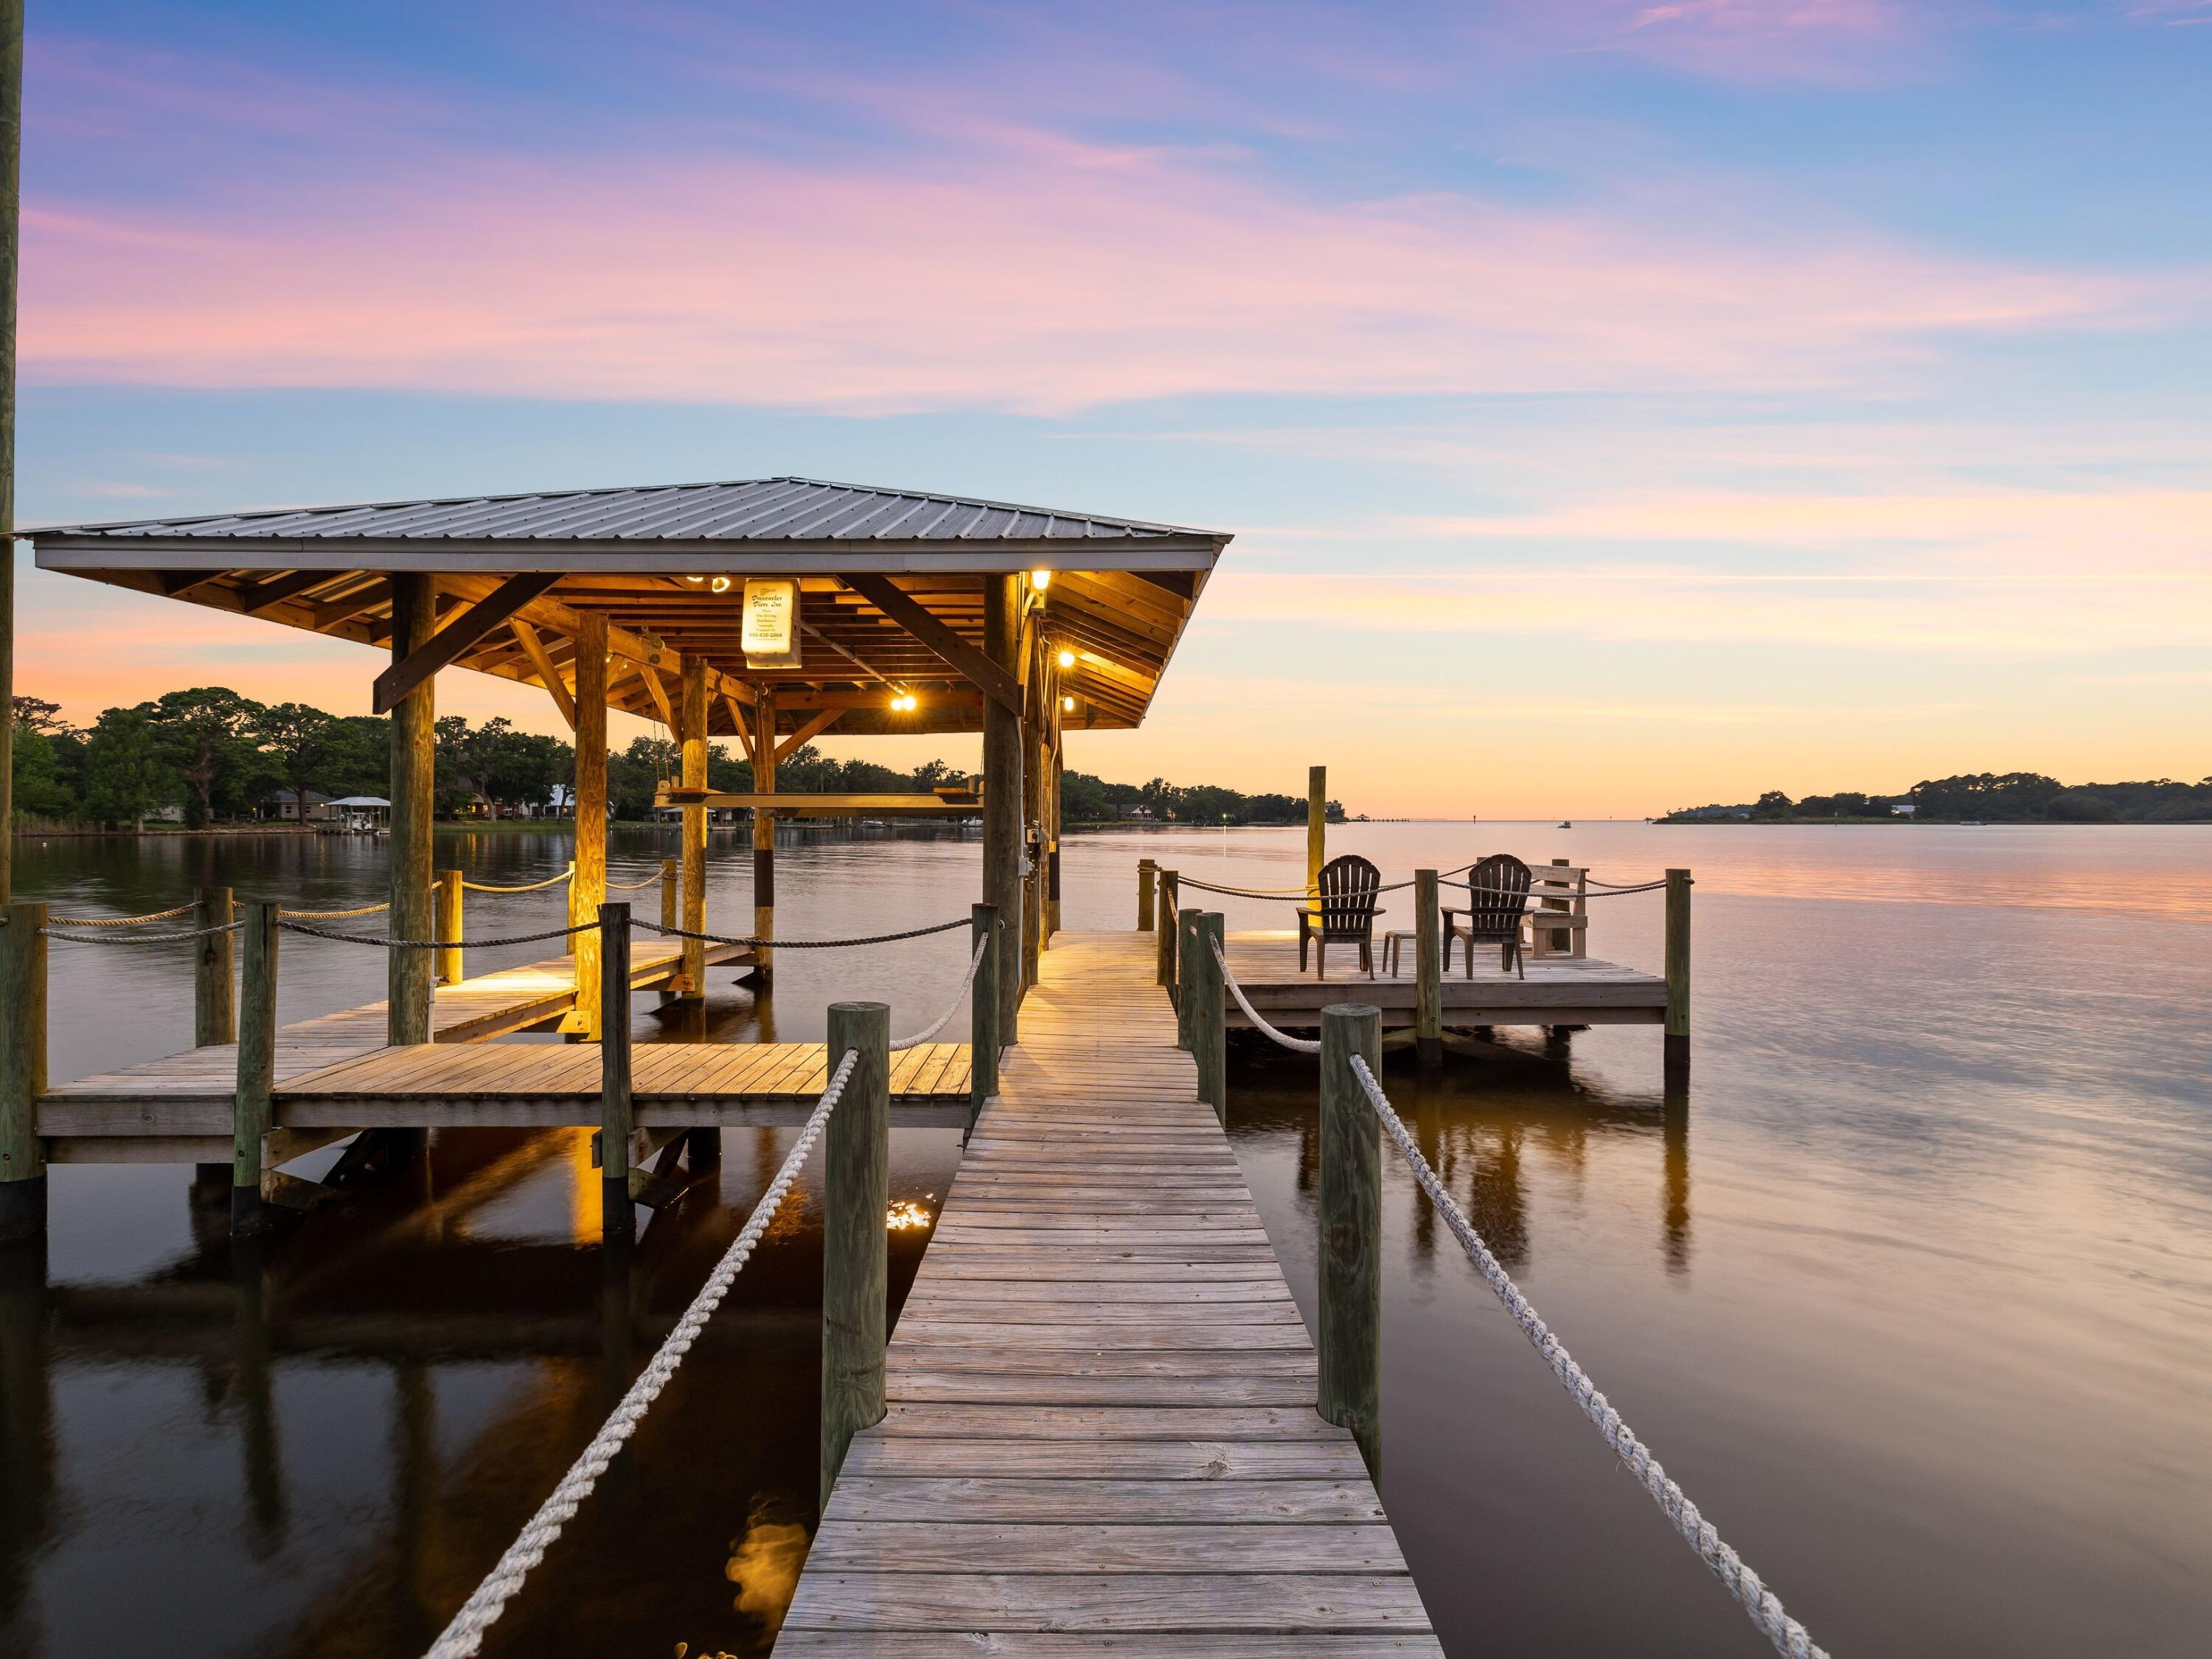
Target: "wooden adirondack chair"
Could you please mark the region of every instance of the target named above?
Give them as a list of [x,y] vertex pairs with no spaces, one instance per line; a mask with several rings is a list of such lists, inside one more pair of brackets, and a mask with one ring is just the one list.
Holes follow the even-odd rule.
[[1310,942],[1315,948],[1317,977],[1325,978],[1326,945],[1332,942],[1357,944],[1363,969],[1374,978],[1372,929],[1381,884],[1380,872],[1373,863],[1358,855],[1346,854],[1327,863],[1318,874],[1320,915],[1315,916],[1310,902],[1297,909],[1300,972],[1306,969]]
[[[1454,938],[1466,941],[1465,976],[1472,978],[1473,949],[1478,942],[1501,946],[1501,969],[1510,967],[1523,979],[1522,928],[1532,883],[1532,872],[1526,863],[1510,854],[1495,854],[1480,860],[1470,872],[1471,908],[1466,910],[1443,908],[1443,967],[1448,969]],[[1454,917],[1465,915],[1467,922],[1455,925]]]

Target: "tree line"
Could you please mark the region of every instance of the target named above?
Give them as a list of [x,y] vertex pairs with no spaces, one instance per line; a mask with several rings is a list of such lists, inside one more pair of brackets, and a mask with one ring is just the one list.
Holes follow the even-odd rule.
[[2212,820],[2212,776],[2191,784],[2168,779],[2069,786],[2043,774],[1982,774],[1923,781],[1899,794],[1875,794],[1847,790],[1793,799],[1782,791],[1768,791],[1749,804],[1678,809],[1660,821],[1672,823],[1732,819],[1758,822],[1809,822],[1902,817],[1895,808],[1907,805],[1915,822],[2160,823]]
[[[148,818],[177,807],[187,828],[252,818],[287,795],[304,820],[310,796],[388,795],[390,722],[386,717],[334,715],[301,702],[262,703],[223,687],[197,687],[103,713],[88,727],[65,721],[57,703],[33,696],[15,697],[14,799],[17,818],[59,824],[143,827]],[[487,807],[497,812],[544,811],[557,792],[574,787],[574,748],[559,738],[520,730],[503,716],[477,723],[454,714],[436,720],[434,782],[438,815],[449,817]],[[1244,793],[1215,786],[1176,787],[1158,777],[1142,785],[1118,784],[1072,770],[1062,776],[1062,821],[1073,824],[1140,817],[1188,823],[1282,824],[1304,822],[1304,796]],[[939,758],[903,772],[866,759],[835,760],[808,743],[776,764],[777,789],[794,793],[927,793],[962,775]],[[676,746],[663,735],[641,735],[608,758],[609,805],[617,819],[644,819],[661,784],[678,775]],[[750,762],[715,743],[708,748],[708,786],[721,791],[749,792],[755,783]],[[1330,820],[1344,820],[1341,804],[1328,802]]]

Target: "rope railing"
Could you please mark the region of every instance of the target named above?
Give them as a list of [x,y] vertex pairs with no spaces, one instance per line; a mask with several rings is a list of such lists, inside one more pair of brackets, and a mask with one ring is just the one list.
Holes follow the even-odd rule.
[[990,946],[990,939],[987,936],[978,941],[959,988],[945,1010],[933,1024],[922,1030],[907,1037],[891,1041],[888,1045],[890,1052],[897,1052],[920,1046],[937,1036],[957,1012],[967,996]]
[[1295,1038],[1280,1030],[1264,1018],[1253,1006],[1230,969],[1220,946],[1209,937],[1208,942],[1221,973],[1223,982],[1255,1029],[1285,1049],[1304,1054],[1318,1054],[1322,1046],[1318,1041]]
[[763,936],[727,936],[668,927],[634,915],[631,925],[667,937],[741,947],[772,947],[778,950],[843,948],[889,943],[923,937],[970,926],[970,918],[965,917],[896,933],[844,939],[799,939]]
[[605,884],[608,891],[635,891],[657,884],[665,878],[659,872],[655,872],[644,879],[635,883],[617,883],[610,881]]
[[178,918],[190,914],[197,908],[196,903],[189,902],[169,909],[137,915],[118,917],[82,918],[54,916],[49,918],[49,926],[87,929],[119,928],[141,926]]
[[86,933],[66,931],[51,924],[39,930],[41,937],[76,943],[107,945],[155,945],[190,941],[237,930],[243,923],[234,921],[189,931],[173,931],[154,934],[140,933]]
[[280,914],[278,926],[285,931],[315,938],[388,949],[459,950],[484,949],[536,943],[597,930],[601,924],[596,920],[567,927],[545,930],[525,934],[484,939],[404,939],[334,931],[300,923],[288,913]]
[[858,1050],[848,1049],[787,1158],[742,1229],[676,1326],[587,1446],[429,1649],[425,1659],[465,1659],[479,1652],[486,1633],[581,1505],[678,1370],[750,1258],[801,1171],[840,1099],[859,1059]]
[[389,909],[391,902],[387,900],[375,904],[352,908],[319,911],[294,909],[288,907],[280,907],[280,915],[285,917],[305,921],[343,920],[379,913]]
[[572,861],[562,872],[536,883],[516,885],[502,885],[475,883],[464,878],[460,884],[465,890],[489,894],[509,895],[527,893],[551,887],[573,879],[575,872],[575,864]]
[[1699,1511],[1607,1400],[1530,1304],[1431,1168],[1362,1054],[1350,1055],[1350,1067],[1386,1133],[1407,1160],[1414,1178],[1511,1317],[1623,1463],[1778,1652],[1793,1659],[1827,1659],[1799,1621],[1788,1616],[1779,1601]]

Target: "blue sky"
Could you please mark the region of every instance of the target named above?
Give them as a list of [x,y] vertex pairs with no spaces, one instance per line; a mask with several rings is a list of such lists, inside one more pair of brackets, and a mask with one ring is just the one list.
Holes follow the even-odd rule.
[[[2034,768],[2070,778],[2203,775],[2212,692],[2212,480],[2208,480],[2212,4],[1517,3],[1452,6],[38,7],[27,52],[20,521],[30,525],[261,504],[798,472],[1157,517],[1239,532],[1142,732],[1077,737],[1073,765],[1288,788],[1318,759],[1358,811],[1638,813],[1773,787],[1894,788],[1955,769]],[[65,580],[26,575],[20,685],[90,714],[184,682],[223,680],[259,695],[312,672],[333,706],[366,707],[368,653]],[[440,685],[444,708],[552,723],[527,692],[457,674]]]

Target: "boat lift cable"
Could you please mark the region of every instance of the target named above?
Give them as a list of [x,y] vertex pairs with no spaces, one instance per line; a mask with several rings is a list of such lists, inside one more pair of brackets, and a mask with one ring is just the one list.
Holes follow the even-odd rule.
[[[1753,1624],[1787,1659],[1828,1659],[1799,1621],[1788,1616],[1779,1601],[1704,1516],[1614,1409],[1543,1321],[1436,1176],[1362,1055],[1353,1054],[1350,1066],[1387,1134],[1404,1156],[1416,1181],[1511,1317],[1626,1466],[1645,1488],[1675,1528],[1746,1611]],[[1212,946],[1224,983],[1255,1028],[1287,1050],[1318,1054],[1319,1042],[1291,1038],[1261,1019],[1230,971],[1218,945]]]
[[858,1050],[848,1050],[769,1187],[683,1316],[589,1443],[426,1654],[426,1659],[467,1659],[479,1651],[485,1634],[574,1515],[668,1383],[751,1255],[803,1168],[841,1097],[858,1060]]

